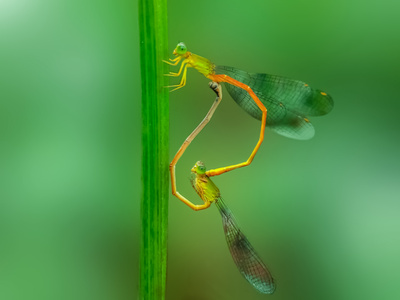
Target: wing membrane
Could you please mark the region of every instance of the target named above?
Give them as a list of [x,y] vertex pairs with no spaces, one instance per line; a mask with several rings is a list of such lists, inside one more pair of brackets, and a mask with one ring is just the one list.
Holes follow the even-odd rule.
[[238,226],[233,214],[220,197],[216,202],[216,205],[221,213],[225,235],[227,243],[233,259],[239,270],[249,283],[253,285],[260,293],[271,294],[275,291],[275,285],[272,277],[269,271],[248,240]]
[[[251,87],[254,92],[264,104],[268,111],[267,118],[267,126],[278,133],[291,138],[300,139],[309,139],[313,137],[314,133],[313,127],[306,117],[311,116],[321,116],[330,112],[333,107],[333,100],[329,95],[317,89],[313,89],[304,82],[287,78],[281,76],[257,73],[250,73],[231,67],[219,66],[215,68],[216,74],[225,74]],[[262,114],[257,105],[246,91],[230,84],[225,84],[228,91],[231,96],[239,106],[243,108],[246,112],[255,118],[261,120]]]

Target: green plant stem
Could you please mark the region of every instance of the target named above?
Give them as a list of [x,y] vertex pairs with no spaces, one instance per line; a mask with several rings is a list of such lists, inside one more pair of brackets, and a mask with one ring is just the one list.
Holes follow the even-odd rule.
[[163,87],[167,85],[167,78],[163,75],[168,72],[166,64],[161,61],[168,58],[167,27],[167,0],[139,0],[139,21],[142,89],[142,186],[141,209],[141,243],[140,266],[140,299],[150,300],[155,299],[165,299],[167,244],[167,227],[169,188],[169,175],[168,171],[169,159],[169,112],[168,89]]

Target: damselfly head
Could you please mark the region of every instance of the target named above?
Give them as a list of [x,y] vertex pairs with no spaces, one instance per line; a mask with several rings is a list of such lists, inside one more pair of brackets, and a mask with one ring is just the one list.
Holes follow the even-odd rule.
[[177,56],[181,56],[183,55],[187,52],[187,48],[185,44],[182,42],[180,42],[176,47],[173,52],[173,54]]
[[191,170],[194,174],[195,173],[199,175],[201,175],[205,174],[206,170],[206,168],[203,162],[199,161],[198,161]]

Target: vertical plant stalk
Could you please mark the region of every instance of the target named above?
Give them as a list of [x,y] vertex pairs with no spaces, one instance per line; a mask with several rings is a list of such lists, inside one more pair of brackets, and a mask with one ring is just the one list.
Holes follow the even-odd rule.
[[168,85],[167,78],[164,74],[168,72],[166,64],[161,61],[168,58],[167,25],[167,0],[139,0],[139,22],[142,90],[142,186],[141,209],[141,240],[140,263],[140,299],[150,300],[155,299],[165,299],[167,246],[167,227],[169,188],[169,175],[168,171],[169,159],[169,106],[168,89],[163,88]]

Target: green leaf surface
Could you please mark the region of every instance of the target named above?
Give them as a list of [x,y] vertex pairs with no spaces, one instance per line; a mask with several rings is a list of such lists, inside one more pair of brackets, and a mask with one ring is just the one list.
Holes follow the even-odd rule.
[[139,16],[142,98],[142,186],[141,209],[141,244],[140,267],[140,299],[165,299],[167,245],[167,228],[169,188],[168,158],[169,128],[169,105],[168,90],[163,87],[167,85],[166,77],[162,74],[167,73],[166,65],[161,60],[168,58],[167,21],[167,0],[139,0]]

